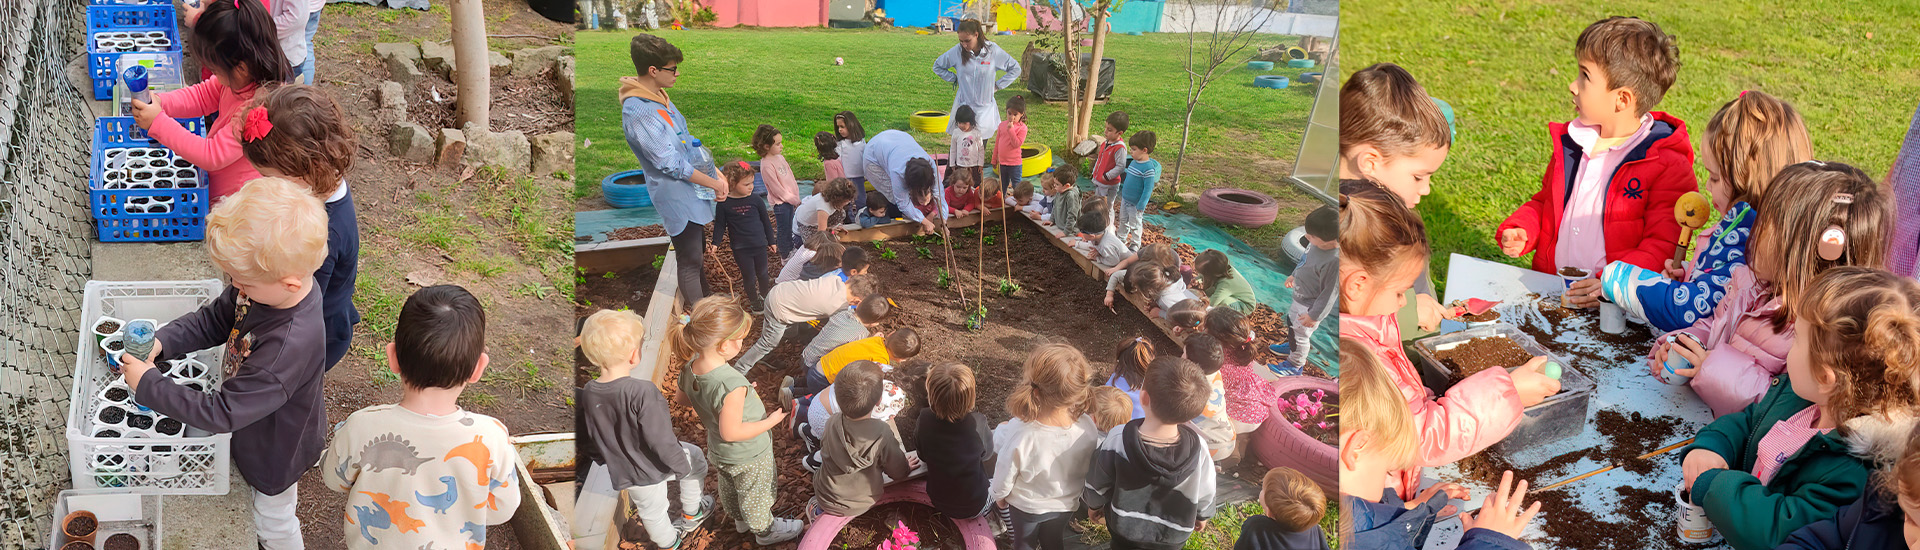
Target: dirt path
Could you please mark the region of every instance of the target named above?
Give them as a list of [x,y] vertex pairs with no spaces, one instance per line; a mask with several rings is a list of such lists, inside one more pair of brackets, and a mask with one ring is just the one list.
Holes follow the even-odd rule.
[[[355,301],[363,316],[350,354],[329,373],[325,391],[330,421],[339,422],[356,409],[399,400],[401,385],[387,370],[384,350],[401,304],[420,284],[460,284],[479,297],[487,309],[490,364],[486,379],[466,389],[461,406],[502,420],[514,434],[571,429],[569,312],[564,292],[572,287],[570,182],[549,178],[518,178],[482,173],[469,175],[401,161],[387,153],[385,130],[374,121],[376,88],[391,75],[372,53],[373,43],[448,39],[447,5],[437,2],[431,11],[393,10],[337,3],[327,7],[316,40],[318,85],[332,94],[349,116],[361,148],[349,178],[358,212],[363,247]],[[542,79],[495,79],[492,110],[495,130],[523,130],[530,136],[572,128],[571,110]],[[556,39],[490,39],[491,49],[503,51],[554,44],[572,29],[531,12],[523,1],[486,0],[489,33],[499,35],[540,35]],[[325,488],[316,469],[302,479],[300,513],[310,549],[341,548],[343,496]],[[432,75],[409,97],[412,119],[450,118],[452,101],[436,105],[429,99],[435,86],[443,97],[452,97],[452,85]],[[510,528],[491,528],[487,548],[517,548]]]

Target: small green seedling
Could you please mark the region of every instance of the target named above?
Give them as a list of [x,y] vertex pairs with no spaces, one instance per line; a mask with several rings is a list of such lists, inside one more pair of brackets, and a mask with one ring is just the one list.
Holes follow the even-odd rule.
[[879,254],[879,258],[885,260],[892,260],[897,257],[897,253],[892,249],[883,247]]
[[1004,296],[1011,297],[1022,289],[1017,283],[1009,279],[1002,279],[999,286],[998,291]]
[[617,279],[619,277],[618,272],[610,271],[603,274],[602,277],[609,280],[613,279]]
[[929,247],[922,246],[916,247],[916,251],[922,259],[933,259],[933,254]]
[[984,244],[989,246],[997,244],[998,237],[996,235],[988,234],[983,237]]
[[664,263],[665,257],[664,255],[662,256],[658,256],[652,261],[651,266],[653,269],[657,270],[661,269]]
[[873,248],[877,250],[887,250],[888,248],[885,240],[881,239],[873,239],[870,243]]
[[936,280],[936,285],[938,288],[945,289],[950,288],[953,281],[952,277],[948,270],[944,268],[939,268]]
[[978,233],[977,229],[973,227],[968,227],[962,230],[963,236],[969,238],[975,237]]
[[985,321],[987,317],[987,311],[984,305],[974,307],[966,322],[966,327],[970,330],[978,331],[983,329]]

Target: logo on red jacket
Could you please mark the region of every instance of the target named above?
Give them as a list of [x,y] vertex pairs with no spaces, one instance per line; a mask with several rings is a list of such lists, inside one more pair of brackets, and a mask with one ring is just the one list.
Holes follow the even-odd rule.
[[1643,197],[1644,192],[1642,188],[1641,179],[1637,178],[1630,178],[1625,189],[1623,189],[1623,195],[1628,198],[1635,199],[1639,199]]

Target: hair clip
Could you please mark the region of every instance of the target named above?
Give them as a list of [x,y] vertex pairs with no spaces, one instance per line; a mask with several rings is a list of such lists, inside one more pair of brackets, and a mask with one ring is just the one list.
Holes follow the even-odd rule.
[[690,324],[691,320],[690,316],[685,314],[679,315],[679,322],[684,325]]
[[1821,234],[1817,246],[1819,257],[1827,261],[1835,261],[1841,259],[1847,251],[1847,235],[1843,227],[1847,222],[1854,199],[1853,195],[1848,193],[1835,193],[1829,200],[1837,207],[1829,225]]
[[252,142],[261,139],[270,133],[273,127],[265,107],[261,106],[248,111],[244,118],[242,135],[243,141]]
[[743,161],[738,161],[738,164],[742,169],[751,171],[752,169],[746,161],[742,160]]
[[1739,92],[1738,97],[1743,98],[1747,94],[1749,90],[1741,90],[1743,91]]

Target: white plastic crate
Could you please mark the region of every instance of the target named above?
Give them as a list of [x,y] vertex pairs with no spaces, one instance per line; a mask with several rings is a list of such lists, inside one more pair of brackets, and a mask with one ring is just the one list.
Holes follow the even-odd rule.
[[[111,489],[120,493],[224,495],[229,489],[230,449],[231,434],[211,434],[189,426],[182,437],[115,438],[93,437],[99,404],[95,396],[118,376],[110,371],[90,330],[81,332],[66,431],[72,480],[76,489]],[[101,315],[124,319],[152,319],[163,324],[193,311],[217,297],[226,287],[219,280],[134,282],[88,281],[82,304],[82,325],[90,327]],[[191,357],[207,365],[215,388],[223,381],[223,346],[193,353]]]
[[68,542],[61,531],[60,520],[71,511],[82,510],[93,512],[99,521],[95,544],[95,548],[104,548],[105,541],[114,535],[123,533],[132,535],[141,542],[140,549],[162,549],[161,496],[130,494],[118,490],[92,489],[88,490],[67,490],[59,493],[54,510],[54,523],[48,538],[49,550],[57,550]]

